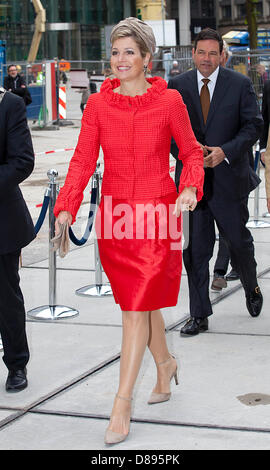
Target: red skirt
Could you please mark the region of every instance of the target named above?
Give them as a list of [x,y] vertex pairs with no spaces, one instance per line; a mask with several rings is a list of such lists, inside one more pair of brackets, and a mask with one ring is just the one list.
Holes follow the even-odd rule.
[[149,311],[177,305],[182,265],[182,226],[181,215],[178,219],[173,213],[175,202],[178,196],[177,191],[164,197],[148,200],[124,200],[114,199],[109,196],[102,196],[96,219],[95,226],[102,266],[110,282],[116,303],[118,303],[123,311]]

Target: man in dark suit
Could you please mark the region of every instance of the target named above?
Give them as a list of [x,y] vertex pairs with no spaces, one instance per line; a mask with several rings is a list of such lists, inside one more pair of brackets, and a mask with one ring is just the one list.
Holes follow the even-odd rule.
[[0,331],[4,352],[3,360],[9,371],[5,389],[9,392],[19,391],[27,387],[26,365],[29,359],[29,352],[25,328],[25,313],[23,296],[19,286],[19,276],[18,271],[21,248],[30,243],[35,237],[35,233],[33,223],[19,187],[20,183],[30,175],[34,166],[34,155],[30,133],[27,125],[25,105],[23,99],[0,88],[0,217],[1,221],[0,240]]
[[[249,216],[247,205],[248,194],[259,184],[259,179],[249,165],[249,154],[261,131],[262,119],[259,113],[255,94],[249,79],[243,75],[219,66],[223,48],[223,40],[217,32],[208,28],[201,31],[196,38],[193,53],[193,58],[196,68],[172,79],[168,86],[180,92],[187,108],[194,133],[204,152],[205,173],[204,196],[194,211],[190,213],[189,228],[190,233],[188,247],[182,252],[188,278],[190,297],[190,313],[191,317],[181,330],[181,335],[194,335],[208,329],[208,316],[212,314],[212,308],[209,296],[209,261],[212,257],[215,240],[214,220],[220,232],[227,242],[245,291],[247,308],[251,316],[258,316],[261,311],[263,299],[257,282],[256,265],[254,254],[253,238],[246,226]],[[176,183],[179,176],[179,165],[176,165]]]
[[[230,254],[228,246],[221,234],[219,234],[218,248],[218,252],[216,260],[214,267],[214,274],[212,283],[211,288],[214,291],[221,291],[222,289],[227,287],[227,281],[238,280],[239,276],[235,269],[233,267],[233,262],[231,261],[232,268],[229,274],[225,277],[228,267],[230,259]],[[223,40],[223,52],[221,56],[220,66],[226,67],[231,55],[227,43]]]
[[24,101],[26,105],[27,105],[31,104],[32,100],[30,93],[26,85],[26,83],[24,77],[19,74],[18,73],[16,65],[12,64],[8,66],[8,74],[4,79],[4,88],[8,91],[10,91],[15,94],[23,98]]

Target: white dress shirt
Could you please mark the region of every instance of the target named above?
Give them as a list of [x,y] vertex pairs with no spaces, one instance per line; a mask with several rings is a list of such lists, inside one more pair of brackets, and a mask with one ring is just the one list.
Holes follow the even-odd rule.
[[[210,102],[211,102],[213,95],[217,79],[219,71],[219,65],[215,70],[208,78],[209,81],[207,86],[208,86],[210,97]],[[197,70],[197,78],[199,95],[200,95],[201,89],[204,84],[204,83],[202,80],[206,78],[200,73],[198,69]],[[225,160],[229,165],[229,162],[227,158],[225,158]]]
[[[210,80],[208,84],[208,87],[210,95],[210,102],[212,99],[219,71],[219,67],[217,67],[215,71],[208,77],[208,80]],[[198,69],[197,70],[197,74],[198,88],[199,94],[200,96],[201,89],[204,84],[202,80],[206,78],[200,73]]]

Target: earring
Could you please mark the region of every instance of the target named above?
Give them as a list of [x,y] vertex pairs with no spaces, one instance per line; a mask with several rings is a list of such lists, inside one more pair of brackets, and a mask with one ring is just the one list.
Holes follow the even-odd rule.
[[143,68],[144,73],[148,72],[147,71],[148,66],[146,65],[144,65]]

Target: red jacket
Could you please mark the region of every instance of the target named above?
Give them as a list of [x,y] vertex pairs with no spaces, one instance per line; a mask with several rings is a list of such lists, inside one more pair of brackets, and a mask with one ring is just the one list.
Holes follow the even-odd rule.
[[161,197],[175,191],[175,184],[169,173],[169,157],[171,140],[173,136],[179,149],[179,157],[183,162],[179,193],[183,190],[185,186],[197,186],[197,200],[202,199],[204,174],[203,165],[203,153],[193,133],[186,108],[179,93],[175,90],[167,89],[167,83],[160,77],[146,79],[152,86],[144,95],[132,97],[121,95],[112,90],[120,85],[119,79],[106,79],[102,85],[100,92],[90,96],[82,118],[82,125],[77,146],[71,161],[64,186],[60,191],[54,210],[56,216],[63,210],[69,211],[72,215],[74,221],[83,198],[83,192],[96,167],[100,146],[102,147],[104,155],[104,172],[102,186],[102,193],[118,199],[150,199]]

